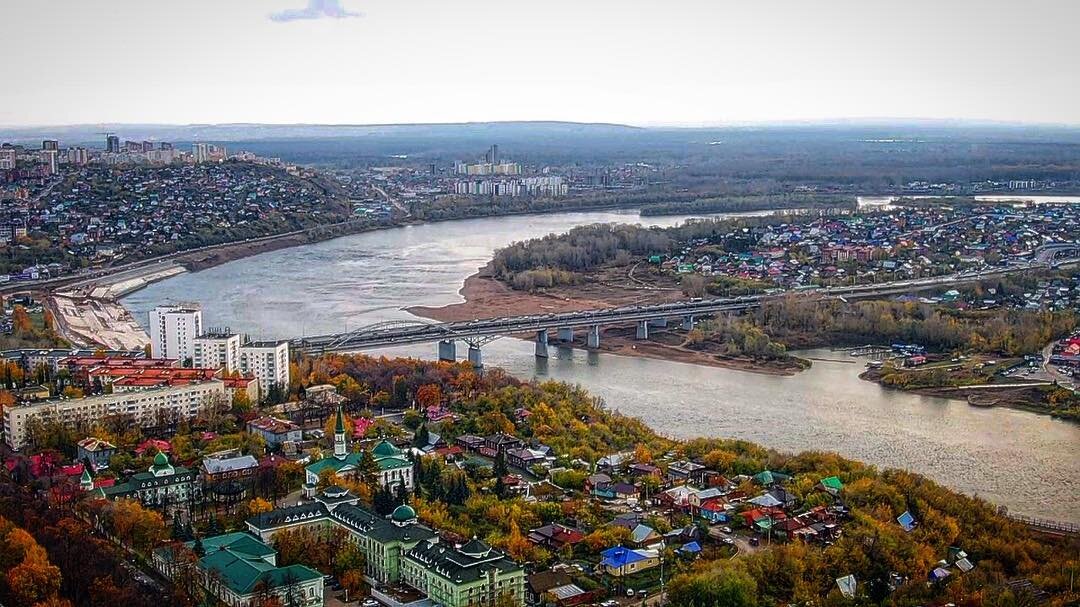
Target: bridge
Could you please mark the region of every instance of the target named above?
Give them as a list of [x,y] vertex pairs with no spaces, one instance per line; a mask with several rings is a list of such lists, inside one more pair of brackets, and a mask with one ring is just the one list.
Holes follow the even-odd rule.
[[572,343],[576,329],[586,329],[586,345],[591,348],[599,348],[601,327],[607,325],[637,323],[637,339],[648,339],[650,327],[666,327],[669,319],[678,319],[683,329],[692,329],[697,317],[724,312],[742,311],[759,306],[763,296],[736,297],[561,313],[494,318],[444,323],[429,323],[418,321],[395,321],[366,326],[347,333],[292,339],[291,348],[310,354],[361,350],[386,346],[438,342],[439,360],[456,360],[456,341],[463,341],[469,345],[468,359],[477,367],[482,366],[481,346],[500,337],[533,333],[536,337],[536,357],[548,357],[549,331],[556,330],[560,342]]
[[[572,344],[577,330],[586,330],[586,347],[599,348],[602,326],[636,324],[636,338],[649,339],[650,328],[665,327],[674,319],[685,330],[691,330],[698,318],[719,313],[738,312],[755,308],[766,302],[782,298],[784,293],[729,298],[698,299],[669,303],[588,310],[573,312],[503,317],[444,323],[432,323],[420,321],[395,321],[366,326],[349,332],[292,339],[290,348],[309,354],[357,351],[381,347],[436,342],[439,360],[456,361],[458,340],[468,344],[468,358],[477,368],[482,367],[482,345],[504,336],[534,334],[536,343],[535,355],[544,359],[548,356],[549,332],[555,330],[559,342]],[[1049,264],[1033,261],[1017,263],[1008,267],[876,284],[812,289],[804,292],[819,294],[824,299],[854,299],[906,293],[986,280],[1010,274],[1044,268]]]

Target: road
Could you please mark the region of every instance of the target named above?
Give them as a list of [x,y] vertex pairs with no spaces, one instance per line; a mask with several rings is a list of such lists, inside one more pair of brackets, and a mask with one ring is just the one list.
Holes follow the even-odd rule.
[[1054,344],[1053,342],[1042,349],[1042,358],[1041,375],[1051,381],[1055,381],[1061,386],[1071,390],[1075,390],[1075,382],[1074,378],[1058,371],[1054,366],[1050,364],[1050,360],[1052,353]]

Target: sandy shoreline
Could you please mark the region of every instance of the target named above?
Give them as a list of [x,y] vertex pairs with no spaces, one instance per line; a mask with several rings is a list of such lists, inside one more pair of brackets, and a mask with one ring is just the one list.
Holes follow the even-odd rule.
[[[519,292],[492,278],[486,268],[468,277],[459,293],[466,301],[439,307],[413,306],[405,310],[415,315],[441,322],[449,322],[525,314],[569,312],[622,305],[627,298],[641,297],[626,293],[615,293],[616,303],[592,297],[583,289],[582,298]],[[681,347],[683,336],[674,329],[651,329],[651,340],[636,340],[634,326],[602,326],[599,351],[626,356],[635,356],[746,371],[762,374],[788,376],[796,374],[799,370],[788,366],[763,364],[749,359],[719,358],[711,354]],[[572,344],[559,344],[586,350],[584,331],[578,331]],[[671,299],[670,293],[659,297]],[[657,296],[650,292],[649,299]],[[533,336],[520,336],[529,339]]]
[[52,310],[57,322],[57,328],[60,335],[75,346],[86,347],[100,346],[107,349],[126,350],[141,348],[150,342],[149,337],[139,324],[123,306],[114,300],[91,297],[76,291],[50,294],[46,305]]

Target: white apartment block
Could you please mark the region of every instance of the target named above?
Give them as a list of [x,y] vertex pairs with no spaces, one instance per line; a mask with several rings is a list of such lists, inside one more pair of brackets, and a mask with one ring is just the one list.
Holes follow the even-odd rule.
[[286,340],[276,342],[251,342],[240,347],[240,373],[253,375],[258,379],[260,394],[265,395],[269,394],[272,386],[276,384],[283,389],[287,389],[289,382],[289,346]]
[[183,362],[194,357],[194,339],[203,333],[201,309],[197,305],[186,304],[182,305],[159,305],[149,312],[149,330],[153,357],[177,359]]
[[193,419],[205,407],[216,400],[227,400],[225,385],[222,380],[212,380],[201,383],[136,391],[127,391],[78,399],[54,400],[4,408],[3,425],[5,442],[13,449],[20,449],[28,438],[28,423],[34,418],[57,421],[69,427],[74,427],[81,423],[89,424],[109,416],[118,415],[130,416],[133,424],[145,427],[157,425],[162,419]]
[[196,337],[193,345],[192,366],[196,368],[223,369],[227,374],[239,369],[240,363],[241,335],[225,332],[212,332]]

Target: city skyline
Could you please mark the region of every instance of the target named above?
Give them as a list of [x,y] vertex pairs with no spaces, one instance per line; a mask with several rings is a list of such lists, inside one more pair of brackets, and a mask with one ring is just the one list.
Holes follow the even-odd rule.
[[[510,6],[487,0],[454,4],[420,0],[403,4],[380,0],[275,0],[262,2],[149,4],[118,0],[102,5],[57,6],[16,0],[0,9],[0,35],[19,49],[35,44],[34,32],[50,31],[65,44],[34,45],[33,61],[14,61],[9,69],[9,95],[0,110],[0,126],[30,126],[111,123],[397,124],[537,120],[688,126],[754,123],[931,119],[1048,124],[1080,124],[1080,108],[1069,101],[1080,88],[1076,50],[1070,47],[1068,26],[1080,17],[1080,7],[1060,0],[1021,6],[1006,2],[908,3],[902,13],[886,4],[844,1],[812,4],[781,1],[768,6],[686,1],[674,9],[640,2],[563,2]],[[72,48],[94,59],[73,70]]]

